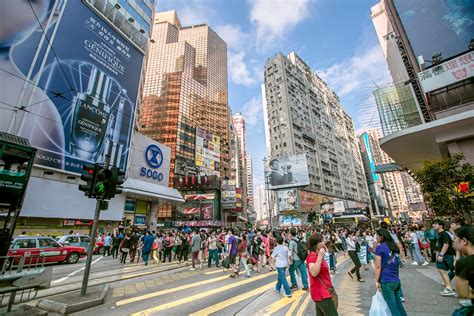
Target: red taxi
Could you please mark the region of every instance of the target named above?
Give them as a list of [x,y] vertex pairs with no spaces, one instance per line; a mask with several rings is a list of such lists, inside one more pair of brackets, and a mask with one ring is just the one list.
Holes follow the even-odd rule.
[[[86,256],[86,252],[85,248],[76,246],[63,246],[51,237],[41,236],[23,236],[19,237],[15,237],[8,252],[8,256],[19,258],[23,256],[28,257],[33,257],[44,256],[45,260],[45,263],[62,262],[73,264],[77,262],[82,257]],[[15,265],[20,259],[15,259]]]

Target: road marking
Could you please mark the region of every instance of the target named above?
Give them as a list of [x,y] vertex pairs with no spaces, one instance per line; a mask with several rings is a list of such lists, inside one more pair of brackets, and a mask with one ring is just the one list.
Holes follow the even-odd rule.
[[300,307],[296,315],[297,316],[302,316],[304,312],[305,312],[310,300],[311,300],[311,296],[309,293],[303,302],[303,303]]
[[[77,274],[85,269],[85,266],[77,270],[70,273],[64,277],[61,278],[53,281],[52,280],[51,284],[57,284],[62,282]],[[96,263],[100,261],[103,257],[100,257],[93,261],[92,260],[91,266]]]
[[[152,298],[171,293],[191,288],[216,282],[228,279],[228,275],[216,278],[198,282],[185,285],[178,287],[173,288],[150,293],[144,295],[131,298],[119,301],[116,302],[116,307],[120,306]],[[241,275],[245,272],[240,272]],[[161,281],[160,284],[156,285],[161,285]],[[156,279],[155,282],[156,283]]]
[[244,293],[237,296],[221,302],[198,311],[189,315],[190,316],[198,316],[209,315],[216,312],[221,310],[233,304],[235,304],[244,300],[261,294],[274,286],[275,282],[273,280],[272,282],[253,290],[249,292]]
[[300,298],[304,293],[305,295],[305,291],[301,290],[293,292],[293,293],[291,298],[286,297],[282,298],[265,308],[263,312],[263,315],[272,315],[289,304],[294,302],[297,298]]
[[298,297],[292,304],[287,312],[285,316],[292,316],[297,307],[298,307],[299,303],[304,295],[304,293]]
[[[276,273],[268,273],[261,275],[245,280],[230,284],[197,294],[181,299],[151,308],[136,313],[130,314],[133,316],[146,315],[150,315],[157,312],[165,310],[195,301],[196,300],[204,298],[208,296],[223,292],[230,289],[253,282],[261,279],[266,278],[272,275],[276,275]],[[190,284],[194,287],[198,285],[195,284]]]
[[220,273],[226,272],[221,270],[223,269],[218,268],[220,269],[214,271],[208,272],[203,273],[206,275],[210,275]]

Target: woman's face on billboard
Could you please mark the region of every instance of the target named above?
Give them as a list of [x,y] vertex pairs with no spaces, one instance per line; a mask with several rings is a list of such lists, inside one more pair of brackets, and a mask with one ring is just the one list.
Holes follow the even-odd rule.
[[46,17],[51,0],[24,0],[0,0],[0,47],[9,47],[20,42],[29,37],[34,30],[40,28],[37,18],[42,24]]

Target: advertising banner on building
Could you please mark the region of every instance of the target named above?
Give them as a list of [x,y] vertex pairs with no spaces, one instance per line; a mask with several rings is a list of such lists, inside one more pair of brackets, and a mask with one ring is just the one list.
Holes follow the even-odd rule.
[[31,145],[38,149],[35,160],[37,165],[74,173],[81,173],[84,162],[103,162],[105,155],[110,155],[112,164],[125,168],[128,155],[143,61],[143,55],[81,1],[42,1],[31,5],[23,1],[24,7],[13,5],[4,6],[2,14],[18,16],[17,23],[8,24],[9,38],[0,44],[9,57],[0,61],[0,68],[5,71],[0,72],[0,100],[2,104],[0,111],[0,130],[29,139]]
[[378,175],[375,171],[375,160],[371,147],[368,133],[363,133],[363,137],[367,155],[368,161],[369,159],[369,164],[372,176],[374,182],[376,182],[379,180],[379,176]]
[[280,220],[280,226],[293,226],[302,225],[302,218],[296,216],[290,215],[281,215],[279,216]]
[[220,137],[204,130],[204,129],[198,127],[196,130],[196,146],[195,165],[204,173],[208,175],[220,175]]
[[221,200],[221,204],[223,209],[234,209],[236,206],[236,184],[235,180],[223,180],[222,183]]
[[277,195],[278,197],[278,208],[280,212],[291,211],[295,211],[299,210],[298,195],[298,190],[296,189],[282,189],[284,190],[279,190]]
[[418,74],[423,91],[426,93],[466,79],[474,77],[474,52],[471,51],[465,54],[440,64],[419,73]]
[[162,186],[168,187],[169,183],[171,148],[153,140],[152,139],[137,132],[134,132],[133,141],[131,149],[131,153],[130,165],[128,171],[128,177],[145,181]]
[[308,163],[307,165],[306,155],[301,154],[299,155],[267,159],[265,162],[265,180],[270,190],[293,187],[299,187],[309,185]]
[[300,201],[299,202],[301,212],[310,212],[314,211],[319,212],[322,210],[326,211],[333,208],[333,198],[331,197],[307,191],[299,190]]

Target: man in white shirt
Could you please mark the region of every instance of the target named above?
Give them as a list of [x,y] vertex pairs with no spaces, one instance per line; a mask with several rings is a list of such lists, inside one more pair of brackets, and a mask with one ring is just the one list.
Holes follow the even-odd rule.
[[289,260],[291,256],[291,253],[287,246],[283,245],[283,239],[280,235],[276,238],[278,246],[273,250],[272,257],[275,261],[275,265],[277,269],[278,274],[277,283],[275,289],[276,293],[280,293],[282,285],[285,291],[285,296],[291,298],[292,296],[291,290],[288,283],[286,279],[286,269],[289,264]]

